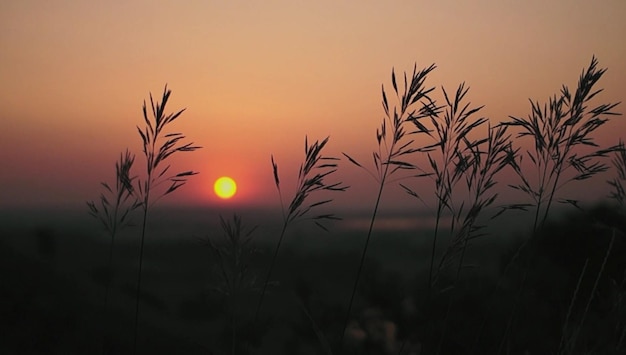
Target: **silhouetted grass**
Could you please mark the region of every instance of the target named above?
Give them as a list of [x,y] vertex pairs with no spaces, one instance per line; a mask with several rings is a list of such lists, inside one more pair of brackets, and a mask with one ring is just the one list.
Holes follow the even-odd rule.
[[[376,135],[378,150],[373,153],[374,165],[376,172],[372,172],[347,154],[343,153],[354,165],[367,171],[378,183],[378,190],[366,237],[348,307],[346,318],[341,336],[339,346],[342,346],[345,334],[351,315],[354,299],[362,272],[380,202],[385,185],[393,174],[400,170],[420,169],[405,158],[409,155],[418,151],[412,147],[413,141],[408,134],[420,132],[431,134],[419,121],[420,118],[435,114],[439,109],[428,95],[435,88],[424,88],[426,76],[436,68],[434,64],[417,72],[417,65],[415,65],[410,80],[410,84],[408,84],[406,71],[404,75],[404,89],[400,97],[394,69],[391,76],[392,85],[398,101],[397,106],[393,106],[393,112],[390,110],[386,92],[383,85],[382,90],[382,103],[385,114],[380,129],[377,129]],[[408,122],[413,122],[418,128],[418,132],[408,132],[405,127]],[[386,130],[389,121],[390,131]]]
[[[558,190],[568,183],[590,179],[597,174],[608,170],[608,166],[600,160],[621,149],[618,145],[600,149],[594,141],[593,133],[608,121],[608,116],[619,115],[613,110],[619,103],[608,103],[589,108],[590,101],[603,90],[594,88],[607,69],[597,69],[597,59],[593,57],[589,66],[583,70],[573,97],[567,85],[562,86],[559,94],[552,97],[544,105],[531,101],[531,114],[526,118],[510,117],[511,121],[503,122],[502,125],[519,128],[518,138],[529,137],[534,143],[534,149],[518,155],[518,159],[513,161],[511,165],[521,182],[509,186],[526,194],[533,201],[530,203],[505,206],[503,211],[509,208],[535,208],[534,220],[531,237],[527,241],[531,240],[536,234],[537,229],[545,223],[552,205],[555,200],[576,205],[578,201],[556,197]],[[528,157],[533,171],[528,171],[522,167],[523,157]],[[590,153],[585,152],[582,147],[598,148]],[[514,317],[515,305],[507,328],[509,329]],[[508,329],[501,343],[501,349],[508,334]],[[526,285],[523,278],[520,294]],[[536,174],[537,178],[534,182],[530,177]],[[532,263],[532,254],[526,263]],[[513,256],[511,263],[516,260]]]
[[[595,57],[581,75],[574,94],[565,86],[544,105],[531,101],[531,114],[526,118],[510,117],[509,121],[493,126],[487,117],[480,117],[482,106],[473,106],[468,100],[469,87],[462,82],[453,94],[442,88],[443,105],[434,100],[435,88],[424,85],[427,77],[435,68],[435,64],[403,76],[404,86],[399,88],[395,70],[391,70],[391,90],[382,89],[383,120],[376,133],[377,148],[372,154],[374,169],[344,152],[345,157],[376,180],[376,197],[363,246],[354,252],[360,259],[355,277],[341,277],[336,268],[346,262],[350,253],[311,255],[300,249],[277,262],[289,226],[304,219],[325,230],[324,221],[340,219],[333,214],[316,212],[334,201],[324,194],[348,189],[342,182],[328,182],[338,169],[337,158],[322,155],[329,138],[311,144],[305,139],[305,158],[299,170],[295,191],[286,206],[277,164],[271,155],[274,182],[281,202],[282,224],[276,245],[270,248],[269,266],[264,267],[250,230],[246,230],[238,213],[230,220],[221,219],[222,237],[207,240],[216,271],[211,278],[212,295],[202,302],[221,309],[201,314],[216,323],[202,324],[208,335],[225,339],[215,342],[220,351],[234,354],[264,351],[343,353],[350,347],[343,343],[349,330],[355,354],[401,354],[410,351],[425,353],[548,353],[571,354],[623,350],[626,333],[626,265],[620,259],[626,249],[622,236],[623,210],[613,215],[604,210],[585,210],[578,201],[561,195],[563,186],[591,179],[611,168],[602,160],[611,157],[618,176],[610,181],[611,197],[623,208],[626,159],[623,143],[605,148],[597,146],[592,137],[615,113],[616,104],[590,105],[601,91],[595,88],[606,69],[598,69]],[[183,134],[163,132],[185,110],[164,114],[170,92],[166,86],[160,104],[150,97],[153,119],[149,119],[146,104],[142,107],[146,126],[139,129],[147,164],[141,178],[131,177],[132,155],[126,153],[117,165],[118,180],[117,191],[103,184],[108,192],[118,197],[116,203],[102,196],[99,205],[89,202],[90,212],[101,220],[113,240],[128,212],[118,214],[118,204],[131,211],[142,206],[143,221],[135,302],[135,349],[136,353],[143,254],[149,209],[157,200],[181,187],[194,170],[170,175],[165,162],[173,153],[198,149],[192,143],[182,144]],[[434,220],[422,270],[412,270],[419,260],[405,260],[399,271],[417,277],[408,281],[387,269],[386,260],[378,262],[367,258],[384,188],[395,182],[406,192],[431,209]],[[531,235],[502,259],[499,275],[489,276],[490,270],[466,271],[473,253],[479,253],[486,266],[495,255],[470,247],[478,238],[487,243],[487,212],[498,204],[501,191],[496,191],[501,172],[510,166],[519,182],[510,187],[523,193],[530,201],[503,206],[491,219],[509,210],[533,210]],[[272,321],[260,322],[260,314],[273,277],[282,278],[273,298],[282,302],[280,308],[272,310]],[[556,201],[574,205],[582,212],[560,222],[550,222]],[[352,315],[357,289],[363,296],[366,306],[359,316]],[[604,336],[606,346],[593,342],[593,326],[610,330]],[[533,148],[523,149],[516,142],[531,138]],[[351,295],[348,303],[333,298],[345,291]],[[598,318],[604,314],[611,323],[605,327]],[[341,330],[338,343],[327,336]],[[304,279],[303,274],[316,274],[315,282]],[[440,241],[448,235],[450,243],[442,249]],[[250,296],[258,297],[258,304],[249,304]],[[192,314],[195,301],[185,311]],[[275,267],[285,259],[284,269]],[[516,263],[522,256],[526,263]],[[264,273],[260,280],[254,275]]]
[[[135,157],[127,149],[115,165],[116,170],[115,191],[105,182],[100,183],[107,190],[100,195],[100,203],[98,204],[92,201],[87,202],[90,214],[101,222],[111,239],[109,249],[105,283],[104,312],[106,314],[108,310],[109,291],[112,277],[113,254],[115,243],[115,239],[117,232],[131,223],[131,218],[130,213],[140,207],[140,203],[134,196],[133,180],[136,178],[130,176]],[[107,340],[105,334],[103,344],[103,353],[106,352]],[[110,202],[105,193],[114,198],[114,202]],[[102,323],[106,326],[106,321]]]
[[222,282],[214,284],[211,288],[226,298],[228,311],[230,313],[232,338],[231,347],[231,353],[235,355],[242,339],[238,338],[238,329],[243,327],[239,322],[238,314],[243,305],[247,293],[260,291],[261,285],[250,268],[251,258],[254,251],[251,245],[253,234],[257,227],[246,230],[243,225],[241,217],[235,214],[232,220],[226,220],[220,216],[220,225],[223,232],[223,238],[214,240],[210,237],[206,239],[206,243],[212,252],[216,262],[218,271],[216,279]]
[[322,229],[327,230],[321,222],[328,220],[341,220],[333,214],[315,214],[311,218],[310,214],[320,206],[330,203],[333,199],[328,199],[310,202],[310,195],[324,191],[338,192],[345,191],[348,187],[339,182],[328,183],[327,179],[337,171],[336,157],[322,156],[322,150],[328,142],[329,136],[321,141],[316,141],[310,145],[305,137],[305,159],[299,169],[296,191],[287,209],[284,209],[278,167],[272,155],[271,160],[275,185],[279,195],[283,217],[283,223],[278,242],[274,251],[255,313],[254,324],[258,321],[259,315],[275,263],[287,229],[290,224],[302,219],[312,219],[316,225]]
[[[137,344],[142,271],[148,212],[151,206],[161,198],[173,192],[185,184],[189,177],[198,173],[190,170],[171,175],[166,175],[171,165],[165,165],[168,159],[174,154],[180,152],[189,152],[201,148],[190,143],[180,143],[186,137],[181,133],[167,133],[163,131],[182,114],[185,108],[175,113],[166,114],[165,109],[171,93],[165,85],[161,101],[155,103],[150,93],[150,99],[152,119],[149,119],[145,100],[142,108],[145,125],[144,129],[136,126],[143,143],[143,153],[146,159],[146,169],[144,179],[138,178],[137,185],[137,195],[143,210],[143,219],[141,236],[137,277],[135,320],[134,352],[137,353]],[[169,187],[163,191],[153,191],[156,187],[165,182],[169,182]],[[155,200],[151,199],[155,192],[159,194]]]
[[[589,108],[590,101],[603,90],[594,87],[607,69],[597,69],[598,61],[594,56],[589,66],[581,75],[573,98],[568,87],[564,85],[559,94],[552,97],[543,106],[536,102],[531,101],[531,113],[526,119],[510,116],[511,120],[501,124],[520,128],[517,138],[528,137],[534,141],[534,149],[519,155],[519,160],[512,166],[521,183],[509,186],[526,194],[533,201],[526,206],[535,208],[533,231],[545,222],[554,200],[565,201],[556,197],[557,191],[569,182],[586,180],[608,169],[608,166],[599,159],[607,157],[620,149],[619,145],[598,149],[590,153],[580,152],[582,147],[599,147],[594,141],[593,133],[608,121],[608,116],[620,114],[612,110],[620,103],[608,103]],[[529,158],[535,171],[524,171],[521,165],[525,155]],[[529,176],[534,173],[539,178],[534,183]],[[573,169],[575,174],[565,175]]]

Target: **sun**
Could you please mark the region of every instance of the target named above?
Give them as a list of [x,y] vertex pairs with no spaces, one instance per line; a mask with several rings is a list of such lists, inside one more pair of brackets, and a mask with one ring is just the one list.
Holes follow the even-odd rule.
[[237,190],[237,186],[235,182],[232,178],[224,176],[217,179],[214,184],[214,189],[215,193],[219,198],[224,199],[229,199],[234,196]]

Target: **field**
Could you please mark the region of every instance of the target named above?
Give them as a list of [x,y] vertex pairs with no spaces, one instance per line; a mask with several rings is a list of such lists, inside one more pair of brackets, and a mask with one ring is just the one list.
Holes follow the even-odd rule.
[[[231,353],[234,316],[239,339],[251,341],[255,353],[325,353],[325,346],[337,346],[363,239],[364,230],[341,228],[359,223],[337,222],[330,233],[297,226],[285,241],[259,323],[251,329],[259,291],[252,288],[232,298],[215,288],[223,286],[216,257],[203,241],[207,236],[217,241],[222,233],[209,210],[187,211],[155,210],[155,214],[163,225],[181,224],[167,229],[155,224],[155,240],[146,243],[140,343],[142,353]],[[6,221],[2,249],[2,317],[3,349],[8,353],[93,353],[101,351],[103,334],[108,334],[111,353],[132,353],[133,347],[134,276],[137,268],[138,232],[135,226],[120,235],[115,252],[113,282],[107,311],[103,311],[103,294],[106,276],[107,242],[84,211],[19,211],[19,215],[31,222],[23,224],[14,211]],[[528,222],[516,215],[489,237],[473,246],[466,262],[472,265],[454,290],[442,291],[430,300],[425,299],[429,254],[428,231],[385,231],[374,236],[348,333],[357,353],[401,353],[434,353],[446,326],[441,353],[496,353],[505,333],[503,328],[516,301],[520,273],[507,276],[499,290],[493,293],[505,262],[524,235],[504,232],[517,221],[521,231]],[[554,226],[569,234],[555,235],[539,247],[512,328],[513,335],[503,347],[522,348],[538,354],[558,346],[561,328],[584,261],[579,254],[586,251],[591,259],[586,274],[595,275],[610,237],[606,229],[582,222],[580,216],[566,216]],[[626,263],[618,257],[626,251],[623,237],[615,244],[579,341],[598,353],[607,353],[621,338],[618,332],[624,325],[622,275]],[[246,278],[260,277],[270,260],[273,231],[261,225],[255,243],[256,253],[250,255]],[[582,312],[591,287],[591,281],[579,291],[578,312]],[[595,255],[585,240],[589,232],[594,234]],[[272,213],[265,211],[247,211],[250,216]],[[238,341],[236,353],[244,351],[242,340]],[[450,298],[451,316],[444,324]],[[478,336],[483,321],[482,336]]]
[[[609,121],[618,103],[590,104],[601,91],[595,86],[605,71],[594,56],[572,91],[565,85],[545,103],[531,102],[530,115],[496,123],[478,115],[483,106],[471,106],[464,82],[453,91],[426,86],[425,82],[435,65],[403,73],[391,72],[391,85],[383,86],[381,103],[385,116],[376,132],[371,165],[345,151],[340,157],[325,155],[329,137],[320,140],[304,139],[304,158],[296,175],[293,195],[286,187],[282,166],[270,155],[280,210],[240,208],[231,214],[215,208],[168,208],[159,201],[176,191],[197,174],[195,170],[169,171],[171,158],[200,149],[179,132],[171,133],[168,128],[185,112],[165,109],[172,91],[166,86],[161,97],[144,101],[142,126],[137,126],[145,165],[135,164],[135,155],[126,149],[115,164],[115,181],[101,183],[101,194],[82,209],[5,209],[0,220],[2,277],[2,350],[11,353],[26,353],[327,354],[617,354],[626,352],[626,250],[624,213],[626,169],[626,151],[622,140],[602,148],[594,139],[595,131]],[[336,180],[338,169],[359,169],[372,179],[371,206],[335,208],[350,183]],[[407,193],[420,208],[380,207],[390,184]],[[592,195],[601,175],[609,196]],[[500,198],[507,191],[517,192],[517,197]],[[509,173],[509,181],[501,183],[502,171]]]

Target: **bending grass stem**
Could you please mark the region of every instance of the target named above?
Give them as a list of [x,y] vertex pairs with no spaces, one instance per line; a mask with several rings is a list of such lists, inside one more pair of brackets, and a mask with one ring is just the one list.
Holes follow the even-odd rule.
[[605,268],[614,244],[616,232],[616,230],[613,226],[612,231],[612,235],[604,257],[600,269],[596,278],[586,305],[579,325],[571,341],[571,347],[572,353],[575,348],[575,345],[579,334],[584,325],[591,303],[593,300],[597,290],[600,280]]
[[256,325],[258,318],[264,299],[266,292],[271,276],[274,267],[279,253],[280,248],[287,228],[288,222],[285,218],[282,229],[277,246],[275,249],[270,265],[264,284],[256,311],[255,310],[254,324]]
[[349,323],[354,300],[360,278],[363,268],[373,228],[385,183],[389,167],[387,163],[380,183],[375,205],[370,222],[366,239],[365,245],[362,252],[358,269],[356,278],[353,286],[345,321],[344,320],[344,325],[340,339],[339,346],[342,347],[344,341],[345,333]]
[[436,218],[435,227],[432,246],[431,253],[431,259],[429,272],[428,285],[428,299],[430,299],[431,292],[432,286],[432,279],[436,249],[436,244],[438,235],[439,227],[443,206],[440,199],[438,206]]
[[[140,246],[139,261],[137,278],[136,295],[135,313],[134,328],[134,349],[133,353],[137,354],[138,335],[139,323],[140,296],[141,292],[142,270],[144,250],[145,235],[147,224],[147,215],[148,208],[150,189],[148,184],[145,191],[146,195],[144,202],[144,210],[142,228],[142,233],[140,242]],[[149,173],[148,178],[149,182],[151,177]]]

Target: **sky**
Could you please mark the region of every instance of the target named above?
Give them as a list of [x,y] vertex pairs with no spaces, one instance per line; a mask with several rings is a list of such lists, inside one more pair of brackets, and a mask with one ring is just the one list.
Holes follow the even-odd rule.
[[[99,196],[102,181],[113,182],[115,160],[127,148],[137,154],[136,169],[144,167],[137,125],[143,125],[141,106],[150,93],[159,99],[166,84],[172,91],[168,112],[187,109],[171,127],[204,148],[172,156],[173,169],[200,171],[182,188],[161,201],[165,204],[223,206],[228,207],[278,205],[278,196],[274,185],[270,155],[277,161],[286,199],[293,194],[293,183],[304,154],[305,135],[311,141],[331,136],[324,155],[341,156],[342,151],[368,163],[376,146],[375,132],[382,121],[381,84],[389,90],[392,67],[399,73],[435,63],[438,67],[427,80],[427,85],[455,90],[461,81],[470,86],[469,98],[475,105],[486,105],[482,112],[494,124],[513,116],[527,116],[530,110],[528,99],[544,101],[564,84],[574,87],[581,72],[595,54],[607,72],[598,85],[605,89],[599,100],[603,102],[626,101],[626,3],[622,0],[587,1],[571,0],[537,1],[336,1],[332,0],[208,1],[127,0],[123,1],[27,0],[0,2],[0,207],[79,206]],[[351,187],[336,200],[345,206],[373,206],[377,183],[342,159],[336,177]],[[219,200],[212,192],[213,181],[226,174],[238,181],[238,194],[229,201]],[[614,145],[626,129],[623,117],[617,117],[598,132],[598,143]],[[384,194],[383,206],[409,206],[415,202],[394,184]],[[584,191],[600,194],[608,175],[597,180],[594,191],[587,183]],[[424,182],[413,183],[427,189]]]

